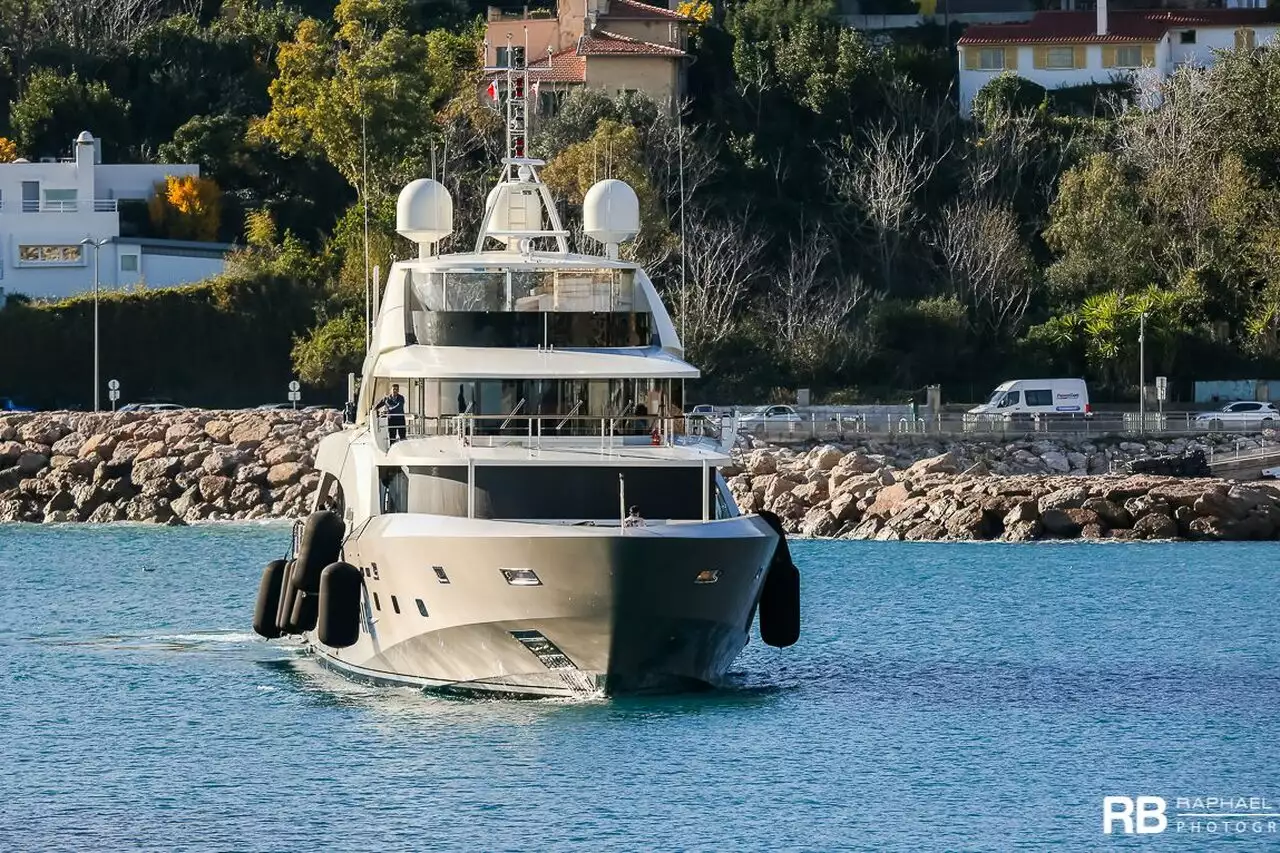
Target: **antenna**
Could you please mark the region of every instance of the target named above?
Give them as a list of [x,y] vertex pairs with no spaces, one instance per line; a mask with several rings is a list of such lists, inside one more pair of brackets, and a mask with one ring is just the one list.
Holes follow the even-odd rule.
[[685,188],[683,131],[682,115],[683,111],[683,103],[677,108],[678,138],[679,205],[681,310],[680,326],[681,346],[684,342],[687,309],[687,294],[686,273]]
[[370,270],[369,224],[368,199],[368,170],[367,147],[367,120],[362,97],[362,113],[361,117],[362,131],[362,183],[361,194],[363,207],[364,229],[364,271],[366,295],[365,306],[366,321],[365,328],[366,352],[371,344],[371,330],[373,319],[371,304],[372,300]]

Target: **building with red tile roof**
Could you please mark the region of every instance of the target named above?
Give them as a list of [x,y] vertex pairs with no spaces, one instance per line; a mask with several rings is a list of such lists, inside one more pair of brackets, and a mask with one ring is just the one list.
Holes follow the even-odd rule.
[[1204,66],[1212,63],[1219,50],[1252,49],[1274,40],[1280,21],[1280,9],[1244,8],[1234,9],[1108,10],[1106,0],[1099,0],[1097,11],[1039,11],[1027,22],[970,26],[958,41],[960,107],[967,116],[978,91],[997,74],[1011,71],[1048,89],[1129,80],[1144,72],[1156,82],[1183,64]]
[[676,103],[682,94],[689,18],[667,8],[633,0],[558,0],[556,10],[524,8],[510,13],[498,8],[489,8],[484,59],[487,77],[503,81],[506,67],[523,50],[529,69],[530,85],[538,85],[534,114],[553,112],[566,91],[582,86],[604,90],[612,96],[634,91],[643,93],[660,102]]

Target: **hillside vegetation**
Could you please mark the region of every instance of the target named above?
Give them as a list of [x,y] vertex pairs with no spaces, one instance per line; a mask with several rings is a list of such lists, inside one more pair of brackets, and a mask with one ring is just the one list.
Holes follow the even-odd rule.
[[[1136,394],[1138,315],[1148,314],[1147,363],[1185,395],[1193,379],[1276,375],[1280,360],[1280,52],[1269,48],[1224,54],[1211,70],[1182,70],[1170,80],[1050,92],[1012,77],[998,77],[981,93],[973,121],[960,120],[954,103],[955,32],[925,26],[884,40],[837,26],[833,4],[811,0],[747,0],[723,5],[687,4],[698,20],[682,119],[642,97],[576,92],[554,117],[541,116],[532,147],[571,219],[592,176],[612,174],[634,183],[642,199],[644,230],[630,250],[663,290],[692,359],[705,369],[699,397],[742,400],[806,385],[831,400],[898,398],[939,382],[948,398],[973,399],[1007,375],[1084,374],[1102,399]],[[59,154],[81,128],[101,136],[109,160],[196,162],[221,191],[217,221],[200,227],[244,247],[222,281],[174,291],[112,296],[103,312],[104,371],[146,394],[209,404],[260,403],[294,372],[317,394],[338,395],[363,348],[364,208],[371,215],[370,267],[413,252],[394,232],[394,195],[407,180],[435,173],[457,200],[455,240],[471,241],[501,150],[501,121],[476,97],[483,8],[456,0],[355,0],[270,3],[263,0],[0,0],[0,137],[0,156]],[[47,405],[85,403],[92,307],[81,299],[53,306],[12,303],[0,315],[0,391]],[[686,164],[683,200],[677,165]]]

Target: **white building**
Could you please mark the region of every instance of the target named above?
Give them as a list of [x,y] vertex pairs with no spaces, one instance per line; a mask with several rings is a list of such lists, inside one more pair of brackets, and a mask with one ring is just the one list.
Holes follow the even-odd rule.
[[20,161],[0,165],[0,286],[6,294],[21,293],[37,299],[60,298],[93,289],[94,249],[81,243],[85,238],[104,243],[98,251],[99,287],[111,289],[141,284],[150,287],[164,287],[197,281],[222,272],[227,245],[125,237],[121,237],[119,203],[126,200],[146,201],[166,176],[199,175],[198,165],[159,165],[101,164],[99,143],[85,130],[73,143],[74,156],[64,160]]
[[1149,67],[1160,79],[1167,76],[1180,64],[1208,65],[1214,61],[1215,51],[1239,48],[1250,49],[1273,41],[1280,21],[1280,9],[1250,8],[1128,11],[1108,12],[1106,0],[1099,0],[1096,12],[1070,11],[1037,12],[1028,23],[971,25],[959,40],[959,97],[962,114],[969,116],[975,95],[992,77],[1009,70],[1048,89],[1114,82]]

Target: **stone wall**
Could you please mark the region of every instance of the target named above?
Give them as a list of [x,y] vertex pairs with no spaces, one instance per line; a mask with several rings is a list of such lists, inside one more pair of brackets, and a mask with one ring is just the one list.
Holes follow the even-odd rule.
[[306,513],[306,502],[319,477],[313,468],[315,447],[320,438],[342,426],[338,412],[186,410],[159,414],[129,413],[107,414],[56,412],[0,416],[0,522],[137,521],[178,524],[204,520],[291,518]]
[[788,532],[805,536],[887,540],[988,540],[1023,541],[1048,538],[1173,539],[1280,539],[1280,485],[1235,483],[1215,478],[1185,479],[1139,475],[996,475],[986,465],[947,451],[898,469],[884,454],[875,455],[824,445],[804,453],[761,448],[743,455],[737,467],[726,471],[729,487],[743,511],[770,510],[779,516]]

